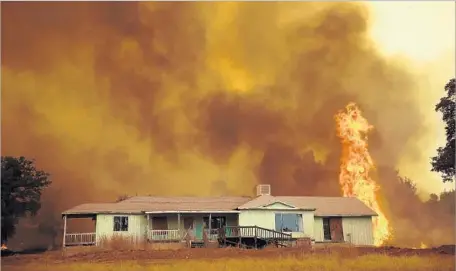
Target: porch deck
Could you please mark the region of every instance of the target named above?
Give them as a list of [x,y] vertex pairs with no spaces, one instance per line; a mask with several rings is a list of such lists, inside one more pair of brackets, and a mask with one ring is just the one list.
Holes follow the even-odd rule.
[[96,235],[95,231],[90,233],[69,233],[65,234],[65,246],[86,246],[95,245],[96,243]]
[[248,248],[262,248],[269,244],[273,244],[278,247],[280,246],[282,247],[291,246],[293,239],[291,234],[268,229],[256,226],[227,226],[219,230],[218,241],[221,246],[236,246]]
[[147,235],[147,240],[150,241],[154,241],[158,242],[163,241],[180,241],[182,238],[182,230],[176,230],[149,230]]
[[[147,240],[153,242],[170,242],[181,241],[185,240],[188,236],[192,239],[200,239],[196,238],[193,231],[185,230],[180,230],[174,229],[172,230],[149,230],[147,236]],[[205,229],[203,232],[203,236],[209,240],[214,241],[218,240],[218,229],[210,229],[212,230]]]
[[[270,244],[274,244],[277,246],[289,246],[293,240],[292,235],[289,233],[280,232],[256,226],[227,226],[218,229],[204,230],[204,237],[201,239],[195,238],[195,236],[190,236],[190,239],[197,242],[202,242],[204,238],[208,241],[214,241],[218,242],[220,246],[239,246],[251,248],[260,248]],[[148,233],[148,241],[155,242],[177,242],[186,240],[188,235],[192,235],[192,231],[178,230],[150,230]]]
[[[278,246],[288,246],[291,241],[293,240],[291,234],[276,231],[256,226],[227,226],[219,229],[204,230],[204,235],[203,239],[195,238],[191,231],[179,230],[148,230],[146,240],[149,242],[178,242],[185,241],[188,237],[192,240],[201,242],[205,239],[211,242],[218,242],[220,246],[240,246],[256,248],[261,248],[268,244],[274,243]],[[96,245],[96,233],[67,233],[65,236],[65,246],[87,246]]]

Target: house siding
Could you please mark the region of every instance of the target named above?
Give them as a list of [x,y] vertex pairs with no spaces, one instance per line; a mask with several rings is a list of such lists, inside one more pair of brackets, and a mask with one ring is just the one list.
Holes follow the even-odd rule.
[[372,217],[342,217],[342,224],[344,233],[344,237],[345,241],[349,242],[356,245],[367,245],[369,246],[374,245]]
[[[143,241],[146,235],[147,225],[147,218],[143,215],[116,215],[98,214],[96,220],[96,241],[98,245],[101,240],[105,239],[109,239],[115,236],[120,236],[128,238],[131,238],[135,241]],[[118,232],[114,232],[114,216],[128,216],[128,231]]]
[[[227,222],[227,226],[257,226],[273,230],[275,230],[275,213],[297,213],[302,214],[303,220],[303,232],[296,232],[292,233],[293,238],[306,237],[311,237],[317,242],[322,242],[324,238],[322,217],[314,217],[313,212],[309,211],[282,210],[283,206],[276,205],[274,204],[263,210],[242,210],[240,214],[214,214],[211,216],[226,216]],[[129,222],[128,231],[122,232],[113,232],[113,226],[114,217],[119,215],[98,214],[96,222],[96,240],[97,244],[106,237],[108,239],[114,236],[122,236],[132,238],[136,241],[142,241],[147,234],[147,230],[153,226],[153,220],[148,222],[147,218],[143,215],[120,215],[123,216],[128,216]],[[372,217],[342,217],[342,223],[344,238],[345,241],[357,245],[374,245]],[[180,229],[184,231],[184,217],[193,217],[196,228],[203,226],[203,217],[208,216],[207,214],[181,214],[181,222]],[[168,223],[168,229],[178,229],[177,224],[178,219],[176,214],[166,214],[158,215],[150,214],[151,218],[158,216],[166,216]]]
[[290,210],[283,210],[284,206],[276,203],[268,206],[267,208],[260,210],[242,210],[239,216],[239,226],[257,226],[269,229],[274,230],[276,229],[275,224],[275,213],[285,213],[302,214],[303,222],[303,232],[293,232],[292,235],[295,238],[306,237],[310,237],[314,235],[314,216],[312,211],[296,211],[289,207]]
[[314,220],[314,236],[315,242],[322,242],[324,239],[323,222],[323,218],[321,217],[315,217]]
[[[373,232],[372,217],[342,217],[342,226],[344,237],[344,241],[357,245],[374,245]],[[314,222],[314,237],[316,242],[324,242],[323,221],[323,217],[315,217]]]

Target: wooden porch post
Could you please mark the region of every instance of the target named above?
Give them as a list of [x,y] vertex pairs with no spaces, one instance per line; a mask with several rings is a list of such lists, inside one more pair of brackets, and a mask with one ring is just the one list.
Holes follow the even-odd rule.
[[209,238],[210,240],[211,232],[211,219],[212,217],[210,212],[209,215],[208,222],[209,226],[208,224],[209,232]]
[[63,231],[63,239],[62,246],[65,250],[66,243],[65,245],[66,238],[66,234],[67,220],[67,216],[65,215],[63,215],[64,224]]
[[180,238],[182,238],[181,224],[180,220],[181,222],[181,215],[178,211],[177,215],[178,221],[177,225],[179,226],[177,226],[179,237]]
[[146,240],[150,242],[151,240],[152,242],[150,234],[151,228],[151,222],[150,213],[148,213],[147,216],[148,225],[146,233]]
[[257,240],[257,228],[258,230],[257,226],[255,226],[254,237],[254,243],[255,249],[258,249]]

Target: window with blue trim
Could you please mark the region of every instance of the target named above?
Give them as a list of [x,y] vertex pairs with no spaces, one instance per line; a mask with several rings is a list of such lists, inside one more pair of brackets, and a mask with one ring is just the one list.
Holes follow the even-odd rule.
[[302,214],[279,213],[276,213],[275,216],[275,225],[276,231],[285,232],[302,232],[303,230],[303,223]]

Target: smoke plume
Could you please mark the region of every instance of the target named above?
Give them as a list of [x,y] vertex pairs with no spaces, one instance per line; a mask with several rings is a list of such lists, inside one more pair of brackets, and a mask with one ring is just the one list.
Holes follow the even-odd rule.
[[[402,150],[413,134],[423,129],[419,104],[414,94],[416,78],[399,64],[381,57],[368,35],[369,11],[362,3],[234,3],[182,2],[178,3],[124,2],[10,2],[1,4],[2,47],[2,155],[22,155],[35,159],[38,166],[52,175],[53,185],[46,194],[43,210],[55,213],[84,202],[113,201],[120,194],[195,195],[251,195],[256,183],[270,183],[275,195],[306,195],[337,196],[341,194],[338,182],[340,147],[335,131],[334,114],[350,102],[356,102],[375,129],[370,145],[376,164],[382,167],[395,168]],[[383,199],[391,206],[402,200],[399,194]]]

